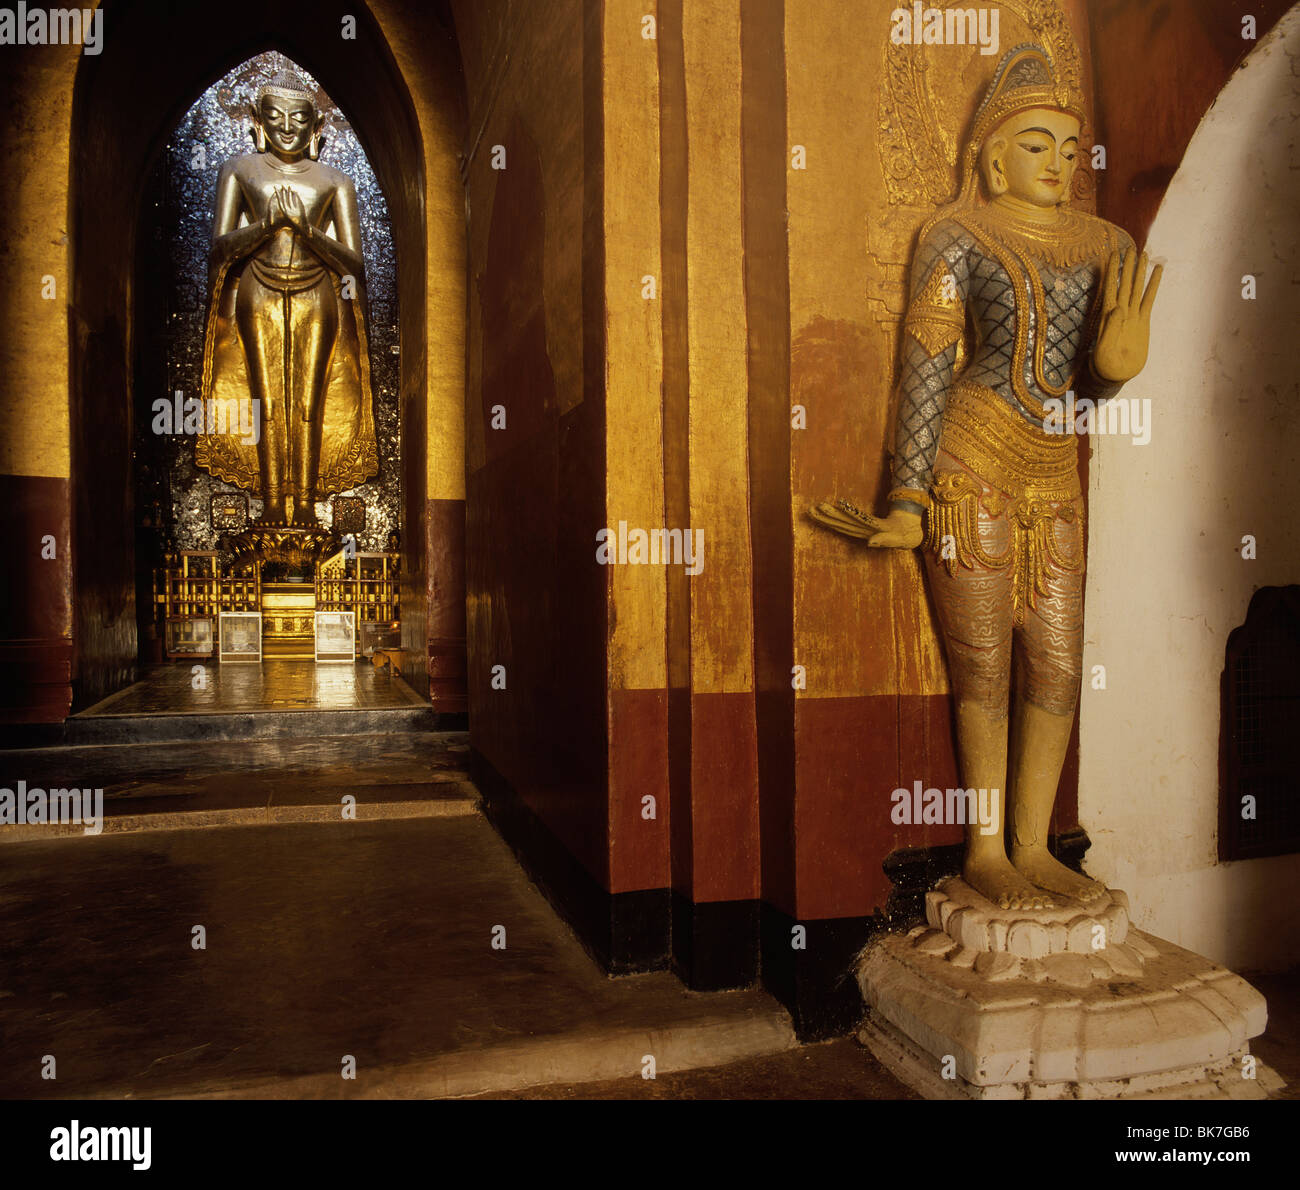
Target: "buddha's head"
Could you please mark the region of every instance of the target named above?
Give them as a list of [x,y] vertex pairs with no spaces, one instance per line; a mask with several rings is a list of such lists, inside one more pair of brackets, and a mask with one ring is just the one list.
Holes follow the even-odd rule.
[[259,153],[269,151],[285,161],[296,161],[307,155],[314,159],[319,154],[324,114],[318,111],[313,94],[301,78],[287,70],[281,70],[260,90],[251,111],[254,121],[252,132]]
[[1053,207],[1069,200],[1085,118],[1082,95],[1059,79],[1049,55],[1037,45],[1019,45],[1005,54],[977,111],[967,152],[968,185],[974,186],[976,172],[981,175],[989,198],[1008,196],[1039,207]]
[[1018,113],[1003,122],[986,140],[981,151],[981,170],[989,195],[994,198],[1007,195],[1036,206],[1051,207],[1066,201],[1070,195],[1079,147],[1081,120],[1070,112],[1051,108],[1033,108]]

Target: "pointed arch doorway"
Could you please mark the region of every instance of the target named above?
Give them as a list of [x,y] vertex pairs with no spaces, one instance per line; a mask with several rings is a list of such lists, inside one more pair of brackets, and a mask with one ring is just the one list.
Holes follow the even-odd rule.
[[[454,158],[465,123],[454,34],[419,58],[431,71],[447,74],[435,87],[403,74],[385,30],[362,5],[233,2],[215,19],[210,11],[179,5],[165,12],[136,0],[106,0],[106,52],[85,57],[78,70],[72,112],[69,232],[72,249],[69,364],[74,588],[74,711],[86,708],[136,679],[142,654],[137,603],[142,561],[136,548],[140,516],[134,497],[132,408],[139,410],[142,270],[149,267],[149,245],[141,243],[150,173],[179,119],[206,87],[260,51],[277,50],[312,74],[350,120],[388,206],[395,259],[395,415],[401,430],[400,487],[402,641],[405,678],[423,698],[429,695],[429,385],[429,343],[444,330],[429,312],[430,219],[426,199],[430,101],[446,104],[437,119],[451,163],[435,161],[440,187],[460,186]],[[463,261],[463,216],[438,233],[461,241],[436,245],[437,258]],[[463,534],[457,543],[436,542],[441,580],[463,562]],[[463,355],[463,328],[452,316],[445,329],[452,351]],[[438,210],[464,210],[460,194],[438,194]],[[352,22],[353,37],[340,36],[345,17]],[[463,265],[453,280],[464,293]],[[413,99],[412,90],[420,91],[424,117]]]

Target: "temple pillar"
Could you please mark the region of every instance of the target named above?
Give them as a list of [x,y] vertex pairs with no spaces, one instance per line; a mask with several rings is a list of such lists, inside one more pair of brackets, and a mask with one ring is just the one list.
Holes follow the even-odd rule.
[[749,459],[747,349],[742,201],[741,40],[742,5],[722,3],[665,5],[661,14],[660,57],[666,83],[660,121],[678,153],[665,163],[664,251],[684,254],[684,270],[669,281],[676,306],[672,390],[664,393],[674,427],[668,471],[674,502],[667,524],[689,528],[703,552],[697,574],[670,566],[671,748],[673,813],[674,965],[693,988],[740,986],[756,978],[760,863],[753,663],[752,574],[749,520]]
[[370,6],[407,83],[418,123],[425,166],[424,223],[425,324],[422,335],[403,340],[402,350],[423,354],[427,389],[408,401],[408,429],[421,433],[425,444],[422,461],[417,451],[403,464],[404,520],[414,538],[407,548],[423,553],[424,588],[403,590],[403,644],[415,663],[403,676],[423,692],[426,687],[435,712],[462,713],[467,709],[466,668],[465,561],[466,218],[461,160],[465,136],[465,93],[454,29],[442,24],[435,10],[422,10],[388,0],[377,0]]
[[[664,311],[669,283],[664,274],[658,231],[661,215],[659,79],[655,40],[643,36],[644,18],[659,19],[658,5],[621,2],[606,5],[602,29],[604,319],[606,361],[605,430],[606,486],[604,527],[654,528],[665,524]],[[610,614],[607,624],[608,685],[609,863],[611,895],[625,894],[644,903],[645,955],[656,966],[666,959],[669,937],[667,891],[670,881],[670,833],[673,811],[669,798],[668,713],[665,570],[662,566],[613,564],[603,568]]]
[[489,815],[592,952],[612,970],[636,969],[663,960],[667,930],[640,927],[646,916],[638,888],[611,889],[608,654],[609,572],[596,561],[597,531],[606,524],[606,349],[601,7],[574,0],[544,0],[509,11],[502,5],[454,5],[468,98],[467,192],[469,301],[466,406],[466,586],[470,732],[474,769]]
[[70,159],[67,129],[71,118],[73,85],[81,48],[71,45],[9,55],[0,82],[0,95],[11,126],[0,142],[0,161],[6,178],[24,180],[10,187],[0,208],[0,269],[6,279],[0,345],[0,532],[8,546],[9,562],[0,581],[0,720],[11,723],[58,723],[72,705],[73,633],[71,532],[72,504],[67,378],[70,325],[70,274],[67,228]]

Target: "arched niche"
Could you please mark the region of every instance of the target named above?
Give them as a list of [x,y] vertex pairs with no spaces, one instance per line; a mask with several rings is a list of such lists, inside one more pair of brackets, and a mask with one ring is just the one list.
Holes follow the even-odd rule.
[[[131,459],[136,247],[147,179],[169,133],[197,96],[233,67],[262,51],[278,50],[310,71],[347,114],[388,200],[398,271],[403,517],[403,641],[419,659],[425,657],[425,468],[427,367],[425,169],[419,122],[407,83],[377,22],[363,5],[326,0],[308,5],[277,0],[233,0],[218,9],[196,5],[159,6],[136,0],[104,0],[105,49],[79,65],[73,97],[69,218],[72,264],[69,377],[74,603],[74,709],[88,705],[133,679],[137,655]],[[355,21],[355,37],[343,37],[344,17]]]
[[[260,88],[280,69],[294,71],[317,96],[325,121],[319,160],[349,176],[358,198],[360,247],[364,261],[365,326],[371,397],[370,415],[378,456],[378,473],[344,491],[318,498],[315,509],[320,523],[340,533],[337,513],[343,500],[345,517],[356,518],[358,500],[365,513],[353,527],[358,551],[385,551],[389,534],[401,528],[401,480],[397,274],[387,200],[346,114],[303,66],[277,52],[254,55],[201,94],[172,131],[151,173],[137,233],[134,353],[134,495],[136,502],[137,615],[143,664],[163,659],[163,634],[155,631],[154,569],[163,565],[165,551],[219,550],[226,533],[243,529],[264,510],[263,501],[198,465],[195,435],[158,432],[159,412],[174,408],[174,399],[200,395],[210,296],[209,256],[218,179],[226,162],[254,157],[249,110]],[[223,524],[214,524],[213,502],[229,502],[230,509]],[[261,565],[263,582],[280,565]],[[175,429],[164,416],[163,429]]]
[[1146,439],[1105,434],[1093,437],[1083,693],[1080,732],[1080,819],[1094,841],[1087,860],[1091,875],[1130,893],[1138,926],[1237,969],[1277,969],[1297,962],[1300,938],[1293,911],[1300,878],[1292,856],[1262,856],[1243,863],[1219,863],[1220,685],[1229,635],[1242,622],[1258,588],[1294,585],[1300,572],[1300,474],[1295,467],[1296,376],[1293,345],[1298,308],[1294,279],[1300,252],[1294,213],[1300,203],[1300,177],[1292,165],[1296,125],[1292,63],[1300,44],[1300,11],[1291,11],[1251,53],[1218,94],[1191,140],[1151,227],[1146,249],[1165,266],[1165,279],[1152,315],[1150,361],[1119,396],[1145,405]]

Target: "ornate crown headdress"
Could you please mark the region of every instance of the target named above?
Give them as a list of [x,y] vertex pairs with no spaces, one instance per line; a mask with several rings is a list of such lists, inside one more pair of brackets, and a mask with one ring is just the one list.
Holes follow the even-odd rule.
[[257,94],[257,102],[259,106],[265,96],[269,95],[287,99],[307,101],[316,106],[316,96],[299,76],[286,69],[280,69],[271,79],[260,88]]
[[962,163],[962,182],[960,199],[973,200],[977,182],[979,154],[984,143],[992,132],[1008,118],[1019,112],[1036,108],[1046,108],[1069,112],[1086,125],[1087,116],[1083,96],[1076,87],[1061,79],[1048,52],[1033,43],[1024,43],[1011,48],[1003,57],[976,112]]
[[1020,111],[1035,108],[1050,108],[1070,112],[1082,122],[1087,121],[1083,97],[1077,90],[1058,78],[1053,62],[1045,50],[1034,44],[1022,44],[1011,49],[1003,58],[976,113],[971,139],[980,145],[994,129],[1008,117]]

